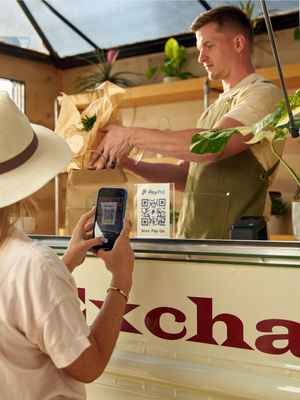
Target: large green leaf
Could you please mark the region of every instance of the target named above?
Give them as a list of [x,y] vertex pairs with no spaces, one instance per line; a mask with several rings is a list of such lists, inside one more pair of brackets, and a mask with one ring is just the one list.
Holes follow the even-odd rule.
[[[284,101],[281,101],[278,105],[277,109],[257,123],[250,127],[240,127],[225,129],[213,129],[196,133],[192,137],[190,148],[191,152],[198,154],[215,153],[222,152],[230,139],[235,134],[240,134],[245,136],[251,133],[253,137],[247,141],[247,144],[252,145],[263,140],[269,141],[271,146],[272,151],[277,158],[282,162],[298,185],[300,186],[300,179],[296,173],[276,151],[273,144],[276,141],[285,140],[289,135],[289,122],[288,115]],[[294,115],[294,123],[297,128],[300,128],[300,90],[297,90],[294,95],[289,96],[289,100],[293,115]]]
[[222,152],[224,148],[228,142],[231,137],[235,134],[240,134],[240,131],[235,128],[233,129],[216,129],[208,131],[202,131],[204,132],[194,134],[192,138],[192,143],[190,147],[191,152],[199,154],[212,153]]

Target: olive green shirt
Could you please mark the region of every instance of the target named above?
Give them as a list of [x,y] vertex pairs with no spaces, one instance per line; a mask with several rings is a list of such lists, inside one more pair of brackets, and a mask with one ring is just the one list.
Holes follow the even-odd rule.
[[[202,163],[191,162],[189,169],[185,191],[183,197],[183,203],[178,223],[178,237],[195,238],[213,238],[215,234],[217,238],[227,238],[230,226],[239,216],[239,212],[251,213],[255,215],[263,214],[265,206],[266,188],[270,183],[270,179],[274,174],[268,177],[262,188],[260,177],[263,173],[271,169],[277,160],[272,153],[269,143],[264,140],[256,144],[249,146],[249,150],[228,158],[221,163],[220,161],[206,166]],[[248,126],[258,121],[268,114],[274,111],[281,97],[280,90],[275,85],[256,74],[250,74],[231,89],[221,94],[218,98],[201,116],[198,122],[198,128],[207,129],[213,128],[224,116],[240,121],[241,125]],[[216,216],[217,220],[211,221],[211,225],[216,227],[210,229],[208,215]],[[281,153],[284,145],[280,143],[277,149]],[[234,209],[233,202],[241,206]],[[243,186],[248,179],[250,186]],[[223,229],[217,229],[219,224]],[[252,174],[252,179],[249,173],[250,169]]]

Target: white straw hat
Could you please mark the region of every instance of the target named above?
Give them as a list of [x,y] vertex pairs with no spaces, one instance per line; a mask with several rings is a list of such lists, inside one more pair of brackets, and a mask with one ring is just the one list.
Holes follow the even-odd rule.
[[0,208],[10,205],[29,196],[42,187],[63,169],[69,162],[71,158],[71,150],[67,144],[63,139],[47,128],[39,125],[30,124],[26,116],[19,110],[15,104],[4,91],[0,91]]

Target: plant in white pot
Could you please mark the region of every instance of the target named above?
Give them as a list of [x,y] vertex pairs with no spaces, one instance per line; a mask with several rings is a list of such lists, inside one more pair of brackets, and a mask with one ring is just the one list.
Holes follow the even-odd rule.
[[[295,237],[300,240],[300,178],[290,165],[278,154],[274,146],[274,142],[285,140],[289,135],[289,122],[288,113],[284,101],[281,101],[278,105],[277,109],[272,113],[268,115],[260,121],[250,127],[240,127],[224,129],[213,129],[206,131],[202,131],[193,135],[190,148],[191,152],[198,154],[214,153],[221,152],[233,135],[238,134],[247,135],[252,134],[252,139],[246,143],[250,144],[254,144],[259,142],[264,139],[269,141],[273,153],[287,169],[289,173],[296,183],[298,196],[292,203],[292,207],[293,229]],[[289,101],[294,118],[295,127],[300,129],[300,88],[293,95],[289,96]]]
[[164,77],[164,81],[169,81],[181,79],[186,79],[193,76],[191,72],[183,71],[184,64],[185,65],[187,60],[186,55],[186,51],[185,46],[179,45],[178,41],[174,38],[169,38],[165,44],[164,51],[164,63],[160,66],[150,66],[146,72],[147,79],[152,79],[157,73],[161,73]]

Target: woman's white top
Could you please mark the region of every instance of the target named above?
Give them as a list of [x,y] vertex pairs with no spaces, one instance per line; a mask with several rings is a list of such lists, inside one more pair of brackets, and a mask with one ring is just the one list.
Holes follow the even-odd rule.
[[75,283],[70,273],[63,263],[52,250],[33,241],[21,232],[15,229],[11,238],[6,241],[0,248],[0,385],[1,399],[18,400],[81,400],[86,398],[85,389],[83,384],[73,379],[62,369],[77,359],[82,352],[90,346],[88,337],[90,332],[81,311]]

